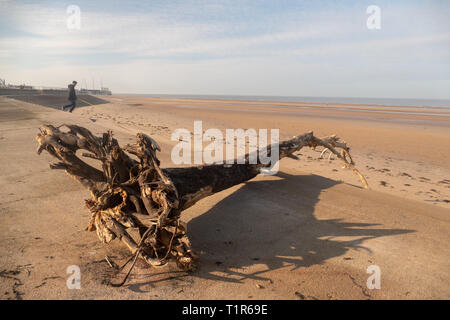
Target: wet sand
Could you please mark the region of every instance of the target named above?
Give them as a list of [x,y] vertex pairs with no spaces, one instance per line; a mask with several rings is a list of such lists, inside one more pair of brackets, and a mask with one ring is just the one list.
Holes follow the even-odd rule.
[[[100,299],[410,299],[449,299],[449,221],[450,207],[449,118],[446,110],[426,110],[438,115],[411,114],[411,108],[387,107],[383,109],[402,113],[366,112],[378,106],[340,106],[304,104],[305,108],[294,107],[300,104],[260,102],[120,97],[106,97],[111,103],[75,109],[71,114],[36,105],[0,97],[0,160],[1,168],[0,235],[3,246],[0,250],[0,296],[4,299],[45,299],[49,298]],[[301,150],[300,160],[283,159],[277,176],[262,176],[204,199],[184,213],[193,247],[200,255],[198,271],[190,274],[179,272],[173,264],[159,269],[149,269],[140,263],[126,287],[112,288],[105,283],[110,280],[118,282],[122,275],[114,276],[104,258],[106,253],[119,264],[129,256],[127,251],[117,240],[110,246],[101,245],[94,233],[85,231],[89,218],[83,199],[90,197],[87,191],[61,171],[48,169],[50,156],[45,153],[38,157],[34,138],[41,123],[75,123],[87,127],[98,135],[111,128],[122,145],[134,140],[136,132],[146,132],[160,142],[162,149],[160,156],[163,166],[171,166],[170,149],[178,142],[170,141],[171,132],[178,127],[192,130],[194,120],[203,120],[203,128],[279,128],[282,139],[311,130],[318,136],[336,134],[348,143],[357,166],[368,179],[370,190],[362,189],[359,180],[334,159],[319,159],[320,151]],[[66,284],[66,267],[77,264],[81,269],[81,290],[68,290]],[[366,287],[367,269],[372,264],[381,268],[381,290],[371,290]]]

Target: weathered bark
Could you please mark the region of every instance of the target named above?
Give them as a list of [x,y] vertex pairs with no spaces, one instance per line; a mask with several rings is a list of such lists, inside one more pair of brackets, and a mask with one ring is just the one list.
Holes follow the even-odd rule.
[[[95,231],[102,242],[107,243],[118,237],[136,257],[140,256],[152,266],[164,265],[170,258],[175,259],[180,267],[189,270],[194,267],[195,254],[191,250],[189,240],[186,235],[186,228],[180,220],[181,212],[205,197],[251,179],[269,165],[259,163],[250,165],[246,154],[246,164],[209,165],[200,167],[162,169],[155,153],[161,149],[152,138],[142,133],[137,134],[136,144],[121,147],[110,131],[99,137],[94,136],[88,129],[73,125],[62,125],[58,127],[43,124],[36,138],[39,144],[38,154],[45,150],[60,161],[49,166],[53,169],[63,169],[91,192],[91,198],[85,202],[92,215],[88,230]],[[335,136],[319,139],[310,132],[279,143],[279,158],[294,157],[293,153],[304,147],[324,147],[343,161],[344,166],[354,171],[367,189],[367,182],[353,165],[353,161],[349,153],[349,147]],[[100,161],[102,170],[96,169],[80,159],[75,153],[79,150],[85,150],[82,156]],[[140,235],[139,241],[134,240],[125,229],[138,227]],[[269,157],[272,149],[269,145],[267,152]],[[69,131],[61,131],[60,127],[66,127]],[[133,159],[129,154],[136,156],[138,160]]]

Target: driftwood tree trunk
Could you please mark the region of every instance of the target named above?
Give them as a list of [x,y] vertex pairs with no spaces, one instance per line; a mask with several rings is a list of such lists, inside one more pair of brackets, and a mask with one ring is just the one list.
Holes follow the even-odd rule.
[[[107,243],[117,238],[124,242],[134,255],[135,259],[139,256],[153,266],[163,265],[171,258],[176,260],[179,267],[188,271],[194,267],[195,254],[191,250],[185,226],[180,220],[181,212],[205,197],[251,179],[260,173],[261,169],[269,166],[264,164],[248,164],[249,155],[246,154],[247,164],[237,164],[211,165],[199,167],[161,169],[156,153],[160,148],[152,138],[142,133],[137,133],[137,143],[121,147],[110,131],[98,138],[85,128],[74,125],[62,125],[58,127],[43,124],[36,138],[39,144],[38,155],[44,150],[60,161],[49,166],[53,169],[63,169],[91,192],[91,199],[86,200],[86,205],[92,215],[88,228],[89,232],[95,230],[101,242]],[[310,132],[279,143],[279,158],[294,157],[293,153],[304,147],[324,147],[343,161],[344,166],[354,171],[367,189],[367,182],[353,165],[353,161],[349,153],[349,147],[335,136],[318,139]],[[100,161],[101,171],[81,160],[76,154],[78,150],[85,150],[80,155]],[[141,239],[136,240],[127,232],[126,228],[138,228]],[[271,147],[266,151],[270,157]],[[68,130],[60,131],[65,126]]]

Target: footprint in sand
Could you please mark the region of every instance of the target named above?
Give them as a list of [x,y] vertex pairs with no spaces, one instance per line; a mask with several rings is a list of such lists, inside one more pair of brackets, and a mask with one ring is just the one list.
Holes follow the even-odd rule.
[[404,176],[405,176],[409,178],[410,179],[412,179],[412,176],[407,173],[404,172],[399,175]]
[[450,200],[446,199],[434,199],[430,200],[424,200],[426,201],[433,202],[433,204],[437,204],[439,202],[450,203]]

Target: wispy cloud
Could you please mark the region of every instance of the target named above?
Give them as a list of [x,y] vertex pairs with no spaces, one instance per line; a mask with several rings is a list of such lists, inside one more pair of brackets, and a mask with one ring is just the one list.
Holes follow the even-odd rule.
[[[277,8],[271,1],[259,1],[260,7],[251,1],[221,1],[198,1],[138,3],[135,7],[117,3],[117,7],[97,5],[86,2],[80,4],[82,17],[80,30],[68,30],[66,26],[66,5],[59,2],[22,2],[2,1],[0,7],[0,76],[16,81],[30,81],[43,85],[64,85],[68,77],[101,77],[116,91],[144,92],[225,93],[254,94],[387,96],[396,91],[403,95],[411,88],[420,88],[412,94],[424,96],[449,97],[450,26],[445,14],[446,5],[437,1],[427,8],[415,1],[410,7],[400,2],[396,6],[382,0],[382,29],[378,31],[368,30],[365,25],[366,20],[365,5],[351,1],[339,5],[334,2],[281,2]],[[437,83],[433,90],[428,89],[430,81]],[[386,87],[384,79],[389,79],[390,87]],[[353,92],[357,86],[360,92]]]

